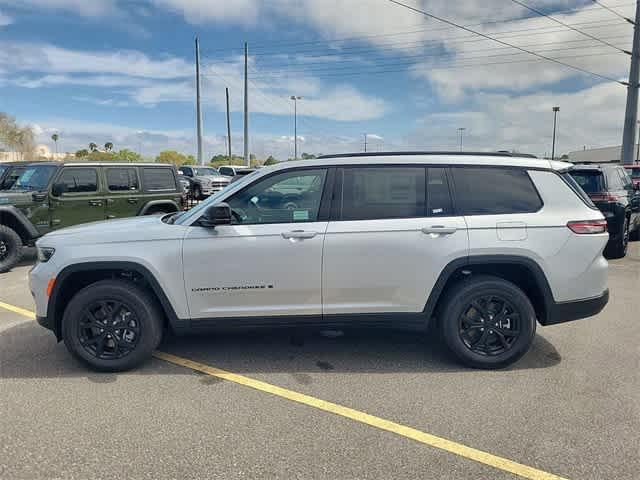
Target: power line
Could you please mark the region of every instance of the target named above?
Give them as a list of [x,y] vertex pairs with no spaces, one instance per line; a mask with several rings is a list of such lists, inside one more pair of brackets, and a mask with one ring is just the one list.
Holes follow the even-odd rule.
[[604,9],[612,13],[622,19],[634,25],[635,25],[635,23],[632,19],[621,14],[612,8],[604,4],[598,0],[593,0],[594,3]]
[[592,39],[599,42],[612,48],[631,55],[631,52],[620,48],[604,40],[599,39],[599,38],[562,21],[557,19],[554,17],[539,10],[524,3],[519,0],[511,0],[512,2],[525,8],[533,12],[565,27],[582,35]]
[[387,0],[390,2],[413,11],[434,19],[443,23],[451,25],[463,30],[470,32],[503,45],[509,46],[513,48],[548,61],[552,62],[583,73],[618,83],[625,86],[628,86],[628,82],[624,82],[609,76],[593,72],[577,66],[569,64],[559,60],[543,55],[537,54],[530,50],[520,47],[514,45],[486,34],[458,24],[452,21],[435,15],[395,0]]

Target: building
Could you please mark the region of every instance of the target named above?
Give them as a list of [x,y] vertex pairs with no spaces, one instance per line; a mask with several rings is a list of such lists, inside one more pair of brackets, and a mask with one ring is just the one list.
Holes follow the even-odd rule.
[[[41,160],[45,160],[49,161],[54,160],[62,160],[71,154],[64,152],[56,153],[52,153],[50,149],[47,145],[37,145],[34,152],[34,161]],[[14,152],[0,151],[0,163],[12,162],[22,160],[22,154],[19,152]]]
[[[609,147],[605,147],[586,149],[574,151],[568,153],[568,161],[574,163],[592,163],[619,162],[621,155],[621,146],[611,146]],[[638,156],[638,144],[634,147],[634,151]],[[639,161],[637,157],[635,161]]]

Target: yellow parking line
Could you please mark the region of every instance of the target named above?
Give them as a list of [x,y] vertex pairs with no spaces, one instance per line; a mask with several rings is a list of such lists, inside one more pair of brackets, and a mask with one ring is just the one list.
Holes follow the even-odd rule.
[[0,301],[0,307],[13,312],[29,318],[35,319],[35,313],[31,311],[6,303]]
[[[391,432],[418,442],[503,471],[531,480],[566,480],[565,478],[486,452],[394,422],[347,407],[244,376],[223,370],[164,352],[156,351],[154,357],[176,365],[180,366],[283,398],[356,421],[379,429]],[[0,307],[30,318],[35,318],[35,313],[15,306],[0,302]]]

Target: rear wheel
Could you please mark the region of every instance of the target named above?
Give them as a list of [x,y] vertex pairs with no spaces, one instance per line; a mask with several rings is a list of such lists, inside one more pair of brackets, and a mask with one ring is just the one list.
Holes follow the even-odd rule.
[[441,334],[448,348],[462,363],[475,368],[492,369],[505,367],[520,359],[528,350],[535,336],[536,324],[536,315],[530,301],[524,292],[512,283],[496,277],[486,276],[479,276],[457,284],[447,296],[440,310],[442,314],[440,320]]
[[10,270],[19,262],[22,257],[23,251],[23,244],[21,238],[14,230],[9,227],[0,225],[0,273],[4,273]]
[[162,313],[155,300],[148,292],[131,282],[120,280],[104,280],[88,286],[77,293],[69,303],[64,313],[62,324],[63,337],[67,349],[78,359],[95,370],[112,372],[128,370],[137,366],[151,357],[152,352],[158,345],[162,337]]
[[621,258],[625,257],[627,253],[629,240],[630,236],[629,227],[629,219],[625,218],[619,237],[615,243],[611,246],[609,258]]

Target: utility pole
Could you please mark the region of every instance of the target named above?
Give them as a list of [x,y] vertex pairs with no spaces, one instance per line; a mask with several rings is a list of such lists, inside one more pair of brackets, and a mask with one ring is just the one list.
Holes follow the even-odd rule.
[[364,151],[366,154],[367,150],[367,139],[368,135],[366,132],[364,135]]
[[633,43],[631,55],[631,62],[629,74],[627,97],[622,144],[621,153],[621,162],[624,164],[633,164],[633,149],[635,137],[635,130],[637,122],[638,106],[638,91],[640,79],[639,57],[640,53],[640,32],[638,26],[640,23],[640,2],[636,2],[636,11],[635,15]]
[[467,129],[464,127],[460,127],[457,129],[460,135],[460,145],[459,143],[460,152],[464,151],[463,150],[463,132]]
[[231,136],[230,119],[229,96],[229,89],[225,87],[226,95],[226,104],[227,126],[227,130],[228,136],[227,134],[228,144],[228,155],[229,163],[230,165],[232,160],[231,145]]
[[638,163],[640,163],[640,121],[638,121],[638,137],[637,142],[636,161]]
[[554,113],[553,135],[552,144],[552,151],[551,160],[555,160],[555,151],[556,135],[557,115],[560,109],[560,107],[559,106],[555,106],[551,109]]
[[249,141],[248,134],[249,136],[248,99],[248,45],[245,41],[244,58],[244,159],[247,167],[250,167]]
[[298,156],[297,141],[298,141],[297,130],[297,100],[299,100],[303,98],[299,96],[291,96],[290,99],[294,101],[294,160],[297,160]]
[[200,64],[199,41],[198,37],[196,37],[195,42],[196,70],[196,103],[197,125],[197,164],[204,165],[203,147],[202,140],[202,114],[201,107],[200,74]]

